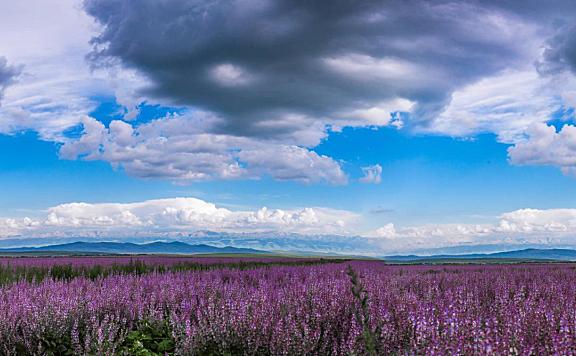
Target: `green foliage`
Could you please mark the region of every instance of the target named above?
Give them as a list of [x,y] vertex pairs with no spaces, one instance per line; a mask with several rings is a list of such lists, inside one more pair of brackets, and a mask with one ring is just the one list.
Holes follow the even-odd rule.
[[359,305],[354,311],[357,322],[361,325],[363,330],[362,335],[362,339],[365,348],[366,354],[375,356],[380,354],[377,348],[377,335],[379,334],[378,329],[374,330],[372,328],[370,318],[368,295],[361,282],[359,277],[350,264],[347,269],[347,273],[349,276],[352,284],[351,291]]
[[84,277],[94,280],[98,278],[104,278],[111,275],[141,275],[154,272],[159,273],[193,271],[203,271],[226,268],[240,270],[247,270],[257,268],[269,268],[273,266],[308,266],[321,264],[342,262],[347,260],[327,260],[321,258],[317,260],[272,261],[268,262],[256,261],[243,261],[211,263],[183,262],[171,265],[162,265],[148,264],[143,260],[135,259],[126,264],[101,265],[85,266],[75,266],[71,264],[55,264],[51,266],[44,267],[30,266],[15,266],[0,264],[0,286],[9,284],[20,281],[34,282],[38,283],[47,278],[54,280],[60,280],[69,281],[78,277]]
[[139,324],[136,330],[129,332],[119,353],[121,354],[143,356],[169,355],[174,354],[175,348],[175,343],[168,323],[165,319],[164,321],[144,321]]
[[74,350],[69,345],[69,340],[64,340],[55,339],[51,340],[44,340],[42,344],[44,355],[53,356],[57,355],[62,356],[75,355]]
[[[194,351],[196,354],[204,356],[224,356],[241,355],[246,354],[246,349],[244,344],[239,340],[235,340],[231,338],[227,338],[224,343],[222,339],[223,338],[216,337],[212,338],[207,338],[199,342]],[[271,351],[267,350],[257,350],[253,354],[264,355],[269,355]]]
[[[67,356],[76,354],[73,349],[70,336],[68,335],[56,335],[49,332],[44,333],[46,334],[41,335],[38,341],[41,346],[44,355],[49,356]],[[16,344],[16,352],[20,355],[26,354],[26,349],[25,345],[21,344]]]
[[72,266],[73,265],[67,264],[69,265],[55,265],[50,268],[49,272],[49,276],[54,279],[59,280],[64,280],[68,281],[75,277],[77,277],[77,273]]

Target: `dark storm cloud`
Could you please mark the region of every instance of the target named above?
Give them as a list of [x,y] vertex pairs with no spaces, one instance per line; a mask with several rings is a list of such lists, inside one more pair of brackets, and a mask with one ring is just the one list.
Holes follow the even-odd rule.
[[90,57],[97,65],[118,59],[125,66],[138,69],[152,81],[146,95],[166,99],[177,105],[187,105],[217,113],[225,119],[218,130],[228,133],[272,138],[297,129],[289,125],[264,125],[260,123],[279,121],[288,113],[314,118],[333,118],[376,106],[395,98],[404,98],[415,103],[412,114],[413,122],[423,122],[437,114],[450,101],[451,93],[459,87],[518,64],[525,59],[531,27],[522,20],[549,10],[535,2],[506,1],[499,3],[472,1],[370,1],[224,0],[220,1],[158,0],[125,1],[121,0],[85,0],[85,10],[103,26],[100,34],[93,40],[95,48]]
[[537,67],[540,73],[545,74],[555,74],[568,70],[570,70],[576,74],[576,27],[570,27],[566,29],[561,28],[556,36],[553,37],[546,45],[541,59],[537,63]]
[[7,61],[4,57],[0,57],[0,100],[2,99],[4,90],[8,85],[12,84],[20,72],[20,68],[8,65]]

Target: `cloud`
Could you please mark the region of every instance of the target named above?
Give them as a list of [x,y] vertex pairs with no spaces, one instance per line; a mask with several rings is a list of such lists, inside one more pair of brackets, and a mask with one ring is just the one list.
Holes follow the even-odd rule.
[[362,167],[362,169],[364,176],[358,180],[362,183],[376,184],[380,184],[381,182],[382,167],[378,164],[369,166],[365,167]]
[[498,231],[506,232],[523,233],[547,232],[554,233],[565,233],[572,234],[576,232],[576,209],[550,209],[546,210],[534,209],[522,209],[503,214],[500,222],[497,228]]
[[[557,0],[549,7],[537,2],[518,3],[487,1],[480,2],[368,1],[361,6],[343,1],[324,5],[283,1],[224,1],[208,3],[175,0],[168,4],[145,0],[136,7],[115,0],[85,0],[85,10],[102,26],[93,40],[92,59],[94,63],[114,62],[148,77],[148,87],[140,92],[153,99],[200,110],[220,118],[203,133],[264,140],[272,145],[266,152],[303,152],[318,145],[331,129],[337,131],[343,127],[390,126],[409,129],[419,133],[467,137],[482,133],[496,133],[499,142],[513,144],[523,141],[528,127],[548,121],[557,111],[576,104],[576,79],[572,73],[576,61],[570,14],[576,11],[573,2]],[[286,173],[260,170],[282,180]],[[309,162],[317,161],[308,150]],[[247,160],[251,156],[245,149],[242,154]],[[304,178],[304,182],[323,180]],[[296,146],[289,150],[283,145]]]
[[538,28],[515,9],[501,8],[498,3],[405,1],[367,1],[360,6],[355,2],[337,1],[331,3],[279,1],[224,1],[212,2],[175,0],[170,2],[142,1],[136,6],[117,0],[85,0],[85,10],[102,26],[93,40],[94,48],[90,58],[96,63],[113,61],[141,72],[151,81],[144,93],[148,96],[214,113],[223,119],[219,128],[222,133],[262,138],[274,138],[296,128],[260,124],[280,122],[288,115],[307,118],[302,124],[308,126],[315,124],[341,126],[390,125],[392,112],[410,110],[416,121],[427,120],[441,112],[455,90],[520,63],[533,62],[530,58],[542,43],[534,38]]
[[40,225],[40,222],[26,217],[24,218],[0,218],[0,237],[15,236],[26,232],[27,231],[33,230]]
[[445,224],[433,224],[417,226],[398,227],[390,223],[383,226],[366,234],[368,237],[380,239],[380,248],[389,251],[417,251],[428,250],[446,247],[455,247],[485,245],[498,245],[508,249],[521,248],[526,245],[563,246],[576,247],[576,241],[574,237],[576,233],[576,209],[521,209],[502,214],[496,222],[483,224],[465,224],[461,223]]
[[206,113],[198,112],[192,115],[173,115],[134,127],[128,123],[116,120],[111,122],[108,128],[98,121],[88,117],[83,118],[83,133],[79,139],[68,140],[60,149],[61,157],[67,159],[103,160],[123,169],[130,175],[145,178],[167,178],[176,181],[198,181],[216,179],[254,179],[264,176],[269,176],[278,180],[290,180],[305,183],[318,183],[343,184],[347,182],[347,177],[338,163],[331,158],[298,146],[265,141],[265,140],[220,134],[204,133],[205,128],[217,122],[218,118]]
[[547,41],[544,47],[541,58],[537,61],[537,67],[540,73],[547,75],[552,75],[567,71],[571,71],[576,72],[576,42],[575,38],[576,32],[576,27],[571,22],[558,27],[556,34]]
[[399,236],[398,235],[395,225],[393,223],[389,223],[379,228],[368,234],[368,236],[379,238],[394,239]]
[[[324,182],[343,184],[347,179],[338,162],[313,151],[331,132],[347,127],[390,126],[419,133],[469,137],[484,132],[496,133],[500,142],[514,144],[522,141],[529,126],[549,120],[553,112],[576,104],[572,16],[576,10],[573,1],[554,0],[550,2],[454,1],[399,1],[370,0],[361,4],[338,0],[330,3],[259,0],[226,0],[214,2],[177,0],[165,1],[142,0],[137,4],[116,0],[85,0],[82,7],[73,0],[20,1],[0,3],[0,53],[24,66],[18,79],[5,94],[0,111],[0,133],[9,134],[25,130],[37,131],[40,138],[63,144],[61,157],[105,160],[134,176],[164,178],[172,180],[249,179],[268,176],[281,180],[291,179],[306,183]],[[121,107],[122,121],[114,121],[112,126],[100,126],[87,116],[97,107],[99,98],[114,96]],[[152,125],[138,123],[138,106],[144,103],[181,107],[186,119],[151,118]],[[84,125],[84,136],[73,142],[66,132]],[[0,64],[0,78],[7,67]],[[99,118],[105,124],[110,118]]]
[[7,61],[5,57],[0,57],[0,102],[3,97],[4,91],[10,84],[14,83],[15,80],[20,73],[22,68],[11,66],[9,66]]
[[235,65],[231,64],[221,64],[213,67],[211,70],[212,79],[218,84],[225,87],[229,87],[244,86],[249,85],[253,81],[252,76],[243,69]]
[[553,125],[552,127],[542,123],[531,126],[526,132],[527,138],[508,149],[509,159],[511,163],[519,165],[547,165],[560,167],[565,174],[576,175],[576,126],[565,124],[558,132]]
[[533,124],[546,121],[558,110],[562,107],[562,102],[558,97],[557,92],[552,92],[533,67],[522,70],[513,70],[502,72],[495,76],[485,78],[479,81],[464,87],[454,92],[450,104],[421,131],[460,137],[488,132],[497,134],[500,142],[509,143],[517,142],[524,134],[525,129]]
[[[103,141],[88,152],[86,143],[95,137],[64,144],[61,156],[67,158],[79,157],[74,151],[81,149],[85,158],[106,160],[134,176],[166,178],[176,180],[239,179],[268,176],[278,179],[342,184],[347,180],[338,163],[331,158],[317,155],[313,150],[330,132],[346,127],[390,126],[443,135],[468,136],[483,132],[495,132],[501,142],[514,143],[528,125],[545,120],[563,105],[556,92],[542,90],[545,84],[533,65],[544,42],[557,33],[546,21],[537,21],[535,14],[556,15],[534,2],[521,7],[497,2],[413,2],[372,0],[361,6],[340,0],[329,5],[283,1],[221,1],[212,3],[174,0],[170,2],[142,1],[136,6],[115,0],[84,0],[84,9],[100,25],[92,41],[92,65],[134,71],[145,79],[138,88],[132,86],[123,100],[133,107],[139,99],[187,108],[190,116],[211,116],[210,124],[200,123],[201,131],[165,134],[132,124],[133,142],[119,143],[105,132]],[[212,141],[206,151],[191,152],[187,143]],[[165,125],[165,118],[156,118],[157,127]],[[559,3],[566,11],[570,11],[570,4]],[[185,126],[197,119],[187,119]]]
[[0,112],[0,134],[11,134],[25,130],[34,130],[44,139],[57,140],[66,129],[78,123],[82,116],[90,112],[96,106],[88,97],[99,92],[97,82],[92,78],[84,60],[84,55],[89,49],[87,42],[90,38],[89,17],[73,5],[73,0],[56,1],[52,0],[42,1],[23,0],[16,2],[1,2],[0,7],[0,52],[7,56],[12,62],[21,65],[21,72],[17,82],[6,92]]
[[370,214],[376,214],[374,215],[383,214],[391,214],[395,212],[395,209],[388,208],[381,206],[377,206],[379,207],[374,208],[369,211]]
[[[90,40],[98,25],[82,10],[81,5],[77,0],[22,0],[0,2],[0,54],[9,58],[11,63],[16,63],[20,72],[17,82],[14,82],[6,92],[0,110],[0,134],[12,134],[22,131],[31,130],[37,132],[42,140],[61,142],[67,130],[79,124],[85,116],[92,112],[98,105],[99,98],[113,96],[130,112],[134,112],[133,107],[143,101],[134,91],[143,81],[133,71],[112,69],[92,71],[85,58],[91,49]],[[0,63],[0,77],[2,77],[2,63]]]
[[112,239],[146,241],[160,238],[187,241],[192,243],[207,242],[218,245],[231,245],[267,249],[300,250],[378,255],[401,253],[425,253],[444,248],[460,249],[495,246],[499,249],[516,249],[528,246],[555,247],[576,247],[576,209],[520,209],[502,214],[491,223],[475,224],[466,223],[432,224],[412,226],[399,226],[393,223],[388,223],[373,231],[362,233],[362,217],[354,212],[320,207],[307,207],[292,209],[270,209],[265,207],[250,210],[230,209],[197,198],[168,198],[129,203],[67,203],[48,208],[43,217],[31,218],[0,218],[0,236],[4,239],[19,237],[22,245],[28,239],[52,241],[63,238],[108,240]]
[[240,162],[246,163],[250,168],[256,172],[268,173],[274,178],[280,180],[292,180],[307,183],[312,183],[320,181],[330,182],[334,184],[343,184],[347,182],[347,178],[337,162],[330,158],[305,149],[297,146],[288,146],[278,145],[261,149],[245,150],[239,152],[239,156]]
[[193,198],[173,198],[144,201],[133,203],[68,203],[48,208],[46,217],[41,219],[22,218],[18,219],[0,219],[0,234],[5,237],[18,235],[55,237],[72,235],[77,236],[106,236],[111,237],[144,236],[152,237],[164,233],[168,235],[178,236],[199,230],[243,232],[258,232],[271,231],[275,233],[325,234],[334,233],[345,234],[353,229],[359,216],[351,212],[317,207],[309,207],[298,209],[269,209],[265,207],[255,210],[230,210],[202,200]]

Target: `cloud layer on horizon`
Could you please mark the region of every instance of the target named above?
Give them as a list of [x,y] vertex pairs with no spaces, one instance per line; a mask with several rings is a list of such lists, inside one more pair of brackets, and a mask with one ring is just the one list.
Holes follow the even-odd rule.
[[80,236],[112,236],[110,237],[173,235],[184,234],[199,230],[209,230],[221,232],[262,232],[312,234],[343,234],[350,233],[359,218],[357,214],[347,211],[316,207],[309,207],[298,209],[270,209],[263,207],[257,210],[230,210],[196,198],[172,198],[143,201],[134,203],[67,203],[48,208],[44,218],[8,218],[0,219],[0,237],[21,236],[41,236],[54,237],[71,235]]
[[574,236],[576,232],[576,209],[533,209],[525,208],[501,214],[494,223],[476,224],[453,223],[449,224],[431,224],[419,226],[398,227],[390,223],[366,234],[370,237],[380,239],[380,245],[387,250],[422,251],[445,247],[455,247],[485,245],[493,245],[504,246],[508,249],[519,248],[535,245],[550,247],[576,247]]
[[[60,238],[109,239],[145,238],[184,239],[189,242],[202,243],[207,237],[212,244],[227,239],[227,243],[266,249],[280,246],[288,250],[313,250],[321,252],[341,252],[343,246],[351,252],[375,255],[395,253],[421,252],[446,247],[467,247],[496,245],[517,248],[535,245],[551,247],[558,246],[576,247],[573,237],[576,232],[576,209],[521,209],[503,214],[492,223],[478,224],[457,223],[399,227],[389,223],[373,231],[362,231],[362,217],[355,212],[318,207],[309,207],[297,209],[269,209],[264,207],[256,210],[232,210],[195,198],[169,198],[130,203],[67,203],[48,208],[42,218],[0,218],[0,235],[3,239],[18,238],[23,240],[43,237],[49,241]],[[203,231],[215,232],[205,235],[195,233]],[[330,241],[335,243],[330,250]]]

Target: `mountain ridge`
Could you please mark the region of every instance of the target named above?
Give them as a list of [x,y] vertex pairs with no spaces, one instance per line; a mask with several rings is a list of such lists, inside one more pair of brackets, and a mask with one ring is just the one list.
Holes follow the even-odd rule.
[[420,255],[399,255],[383,256],[384,261],[399,262],[404,262],[430,260],[475,260],[498,259],[539,260],[562,261],[576,261],[576,250],[559,248],[546,249],[530,248],[525,249],[488,253],[462,254],[444,254],[424,256]]
[[6,248],[0,249],[0,253],[58,252],[83,253],[99,253],[122,254],[212,254],[216,253],[237,254],[262,254],[268,252],[249,248],[238,248],[230,246],[225,246],[221,247],[204,244],[192,244],[176,241],[166,242],[160,241],[141,244],[126,242],[91,242],[78,241],[69,243],[32,247],[28,247]]

